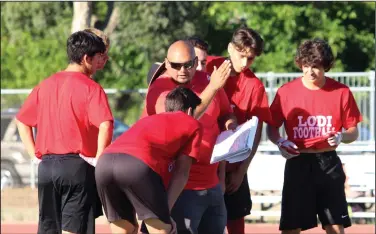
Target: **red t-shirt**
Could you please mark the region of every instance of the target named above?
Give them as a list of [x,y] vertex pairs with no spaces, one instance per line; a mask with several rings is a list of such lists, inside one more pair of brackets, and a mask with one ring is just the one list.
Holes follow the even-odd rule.
[[[268,100],[263,83],[258,79],[252,71],[248,68],[240,73],[239,75],[230,77],[226,82],[224,88],[232,106],[235,115],[239,124],[242,124],[254,116],[258,117],[262,121],[271,124],[272,119],[269,107]],[[225,61],[225,57],[207,56],[207,70],[209,74],[212,74],[215,65],[217,68]]]
[[106,94],[100,85],[84,74],[77,72],[67,72],[63,71],[55,74],[41,82],[38,86],[34,88],[26,100],[16,117],[20,121],[25,124],[37,128],[36,145],[36,156],[40,159],[42,155],[49,154],[57,154],[80,153],[88,157],[95,157],[97,150],[98,128],[101,123],[109,120],[113,122],[113,117],[108,102]]
[[167,188],[174,160],[180,153],[191,157],[198,161],[199,159],[199,150],[202,137],[202,130],[198,121],[185,113],[180,112],[167,112],[143,118],[138,121],[128,130],[120,136],[109,146],[105,149],[104,153],[123,153],[131,155],[141,160],[162,177],[165,185]]
[[[247,68],[236,76],[229,77],[224,86],[224,89],[229,99],[239,125],[245,122],[255,116],[261,121],[271,124],[272,120],[271,112],[270,112],[268,100],[263,83],[255,75],[249,68]],[[207,70],[211,75],[214,70],[214,65],[218,69],[225,60],[225,57],[209,56],[207,58]],[[227,163],[226,167],[226,171],[234,171],[242,163]]]
[[343,128],[347,129],[355,126],[363,119],[360,113],[355,100],[349,88],[345,85],[330,78],[326,78],[326,83],[320,90],[312,90],[308,89],[303,85],[302,78],[298,78],[285,84],[279,88],[270,109],[273,114],[274,125],[279,128],[283,123],[289,140],[295,143],[299,149],[311,148],[316,149],[329,147],[324,136],[327,132],[341,132]]
[[[211,102],[203,115],[198,121],[202,124],[203,134],[200,150],[199,161],[193,165],[192,165],[188,181],[185,189],[198,190],[212,188],[218,184],[218,178],[217,173],[218,163],[210,164],[210,160],[215,143],[220,131],[218,124],[218,119],[231,113],[232,111],[227,97],[224,91],[221,88]],[[146,98],[144,116],[160,113],[165,111],[164,101],[168,93],[178,85],[169,77],[163,75],[155,80],[149,88]],[[199,96],[208,84],[207,73],[196,71],[195,75],[190,83],[183,86],[190,88]]]

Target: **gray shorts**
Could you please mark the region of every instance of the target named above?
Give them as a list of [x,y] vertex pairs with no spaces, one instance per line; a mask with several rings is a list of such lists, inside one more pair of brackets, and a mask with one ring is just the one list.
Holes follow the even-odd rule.
[[95,169],[95,174],[98,193],[103,205],[104,210],[109,223],[123,219],[135,224],[134,215],[136,211],[139,220],[143,220],[152,218],[156,218],[165,223],[170,224],[170,214],[168,206],[167,194],[160,175],[153,171],[151,168],[138,158],[126,154],[118,153],[112,154],[103,154],[100,158]]
[[219,184],[216,186],[206,190],[184,190],[176,202],[172,210],[171,215],[176,223],[179,234],[220,234],[224,233],[227,220],[227,214],[222,191]]

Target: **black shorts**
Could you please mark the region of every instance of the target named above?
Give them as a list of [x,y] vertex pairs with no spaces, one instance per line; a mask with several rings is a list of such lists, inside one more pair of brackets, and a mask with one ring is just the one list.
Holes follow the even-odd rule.
[[[97,190],[96,183],[94,183],[94,194],[92,198],[93,198],[91,209],[90,208],[89,214],[87,226],[86,234],[94,234],[95,232],[95,219],[103,215],[102,204],[99,197]],[[94,169],[95,169],[93,166],[93,174],[95,173]]]
[[168,206],[167,193],[163,183],[161,177],[142,161],[132,156],[125,154],[104,154],[99,158],[95,171],[95,176],[97,185],[98,193],[104,208],[105,213],[109,222],[113,222],[122,219],[126,220],[136,225],[135,214],[136,212],[139,220],[143,220],[151,218],[156,218],[166,223],[170,224],[170,214]]
[[282,197],[282,207],[280,225],[279,230],[290,230],[299,228],[306,230],[317,226],[317,214],[321,222],[323,228],[327,225],[343,225],[345,228],[351,226],[351,222],[348,212],[344,186],[345,180],[345,176],[340,159],[334,151],[322,153],[303,153],[296,157],[286,161],[284,177],[284,181]]
[[68,154],[64,155],[44,155],[38,167],[38,187],[39,215],[38,234],[47,233],[61,233],[62,230],[74,233],[85,233],[89,230],[94,230],[94,222],[89,222],[95,218],[89,216],[95,213],[90,212],[95,193],[95,186],[94,167],[90,165],[76,154]]
[[252,206],[251,196],[247,177],[247,174],[246,174],[239,188],[235,193],[229,194],[225,193],[224,198],[227,210],[227,220],[236,220],[244,217],[250,214],[250,213]]

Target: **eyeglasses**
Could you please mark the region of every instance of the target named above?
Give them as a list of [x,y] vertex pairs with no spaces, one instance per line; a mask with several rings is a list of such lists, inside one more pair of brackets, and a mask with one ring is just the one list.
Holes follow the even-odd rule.
[[194,58],[194,59],[184,63],[178,63],[170,62],[167,58],[167,60],[171,66],[171,68],[175,69],[176,70],[180,70],[183,66],[186,69],[190,69],[194,67],[195,63],[196,63],[197,57]]

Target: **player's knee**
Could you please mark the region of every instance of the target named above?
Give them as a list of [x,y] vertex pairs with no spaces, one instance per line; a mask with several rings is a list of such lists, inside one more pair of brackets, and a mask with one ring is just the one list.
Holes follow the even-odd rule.
[[170,233],[172,229],[172,225],[170,224],[165,223],[158,219],[155,218],[152,218],[144,220],[145,224],[146,225],[149,232],[150,233],[159,233],[168,234]]
[[137,231],[138,231],[136,226],[130,222],[126,220],[116,220],[118,221],[111,222],[110,226],[111,228],[112,233],[121,234],[130,234],[137,233]]
[[325,229],[327,234],[342,234],[346,233],[344,231],[344,227],[341,225],[327,225],[323,228]]

